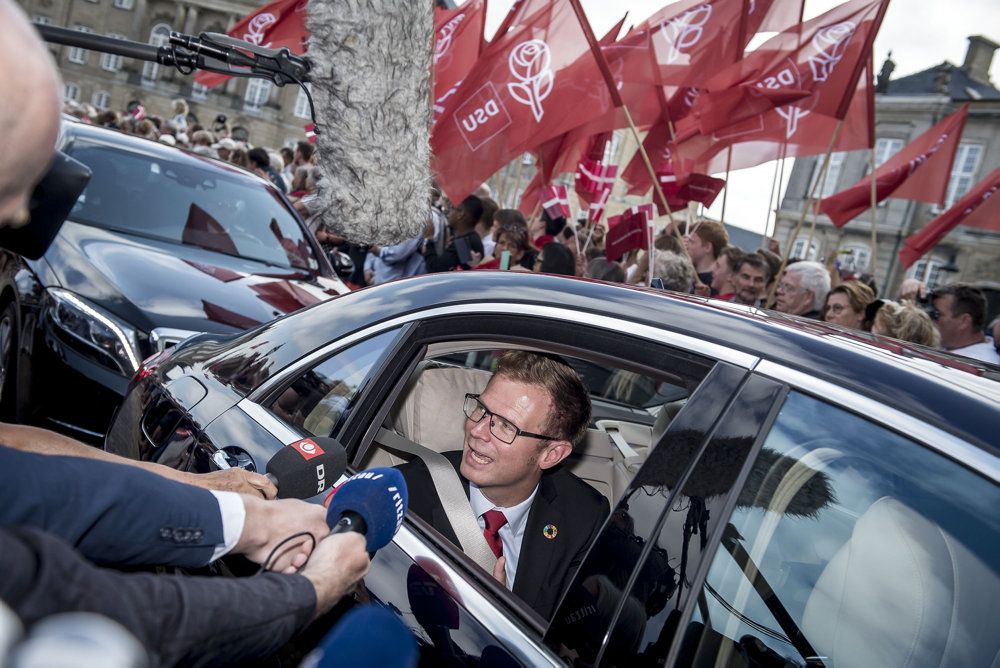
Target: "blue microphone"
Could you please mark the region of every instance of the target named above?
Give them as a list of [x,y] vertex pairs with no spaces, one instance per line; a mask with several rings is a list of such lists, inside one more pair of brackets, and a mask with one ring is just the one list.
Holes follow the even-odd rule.
[[417,643],[412,633],[395,614],[377,604],[355,608],[346,613],[315,650],[308,655],[302,664],[302,668],[327,668],[347,666],[354,668],[416,668],[419,657]]
[[336,491],[328,508],[327,519],[332,534],[354,531],[366,536],[368,553],[372,554],[390,542],[402,523],[408,504],[408,494],[405,481],[401,473],[395,468],[376,468],[357,473],[342,484]]

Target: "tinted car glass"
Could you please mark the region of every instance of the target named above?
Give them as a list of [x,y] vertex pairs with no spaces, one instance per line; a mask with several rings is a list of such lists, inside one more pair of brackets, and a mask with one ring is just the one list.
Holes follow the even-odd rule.
[[215,170],[194,162],[165,160],[160,157],[77,141],[66,151],[92,169],[94,175],[69,214],[72,220],[94,226],[133,233],[172,243],[192,245],[233,256],[256,260],[277,266],[316,270],[319,266],[303,228],[285,205],[277,191],[220,164]]
[[398,330],[390,330],[363,341],[328,358],[297,378],[279,394],[269,407],[277,415],[291,424],[314,436],[335,436],[340,426],[344,423],[356,397],[360,394],[372,368],[390,346]]
[[873,665],[990,665],[1000,647],[994,624],[1000,605],[1000,555],[994,542],[1000,525],[996,511],[997,487],[965,468],[901,436],[813,398],[793,393],[788,397],[755,462],[713,560],[680,656],[684,665],[834,666]]

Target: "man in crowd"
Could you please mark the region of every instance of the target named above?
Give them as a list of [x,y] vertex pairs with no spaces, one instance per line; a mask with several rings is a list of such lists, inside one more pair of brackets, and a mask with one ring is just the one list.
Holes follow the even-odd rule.
[[[590,396],[576,372],[560,358],[524,351],[509,351],[500,357],[496,372],[481,395],[467,395],[464,406],[465,420],[463,450],[444,453],[461,477],[481,530],[498,560],[492,575],[548,620],[561,596],[610,510],[607,500],[583,481],[559,466],[585,434],[590,417]],[[411,509],[455,544],[459,544],[423,461],[417,460],[400,467],[409,488]]]
[[743,253],[737,246],[727,245],[721,250],[712,267],[711,296],[724,300],[731,300],[735,292],[735,265]]
[[735,293],[729,301],[755,307],[759,306],[767,286],[770,281],[770,266],[764,257],[757,253],[748,253],[740,256],[734,265]]
[[460,267],[466,270],[470,268],[469,262],[475,257],[475,252],[481,260],[484,251],[482,241],[475,228],[483,213],[482,202],[476,196],[468,196],[458,206],[453,208],[448,217],[448,223],[453,234],[452,239],[444,249],[438,249],[434,229],[428,228],[425,232],[425,237],[423,254],[425,259],[427,272],[431,273],[451,270]]
[[703,220],[694,227],[684,238],[685,247],[697,273],[699,282],[707,286],[712,285],[714,265],[722,250],[728,243],[728,235],[723,225],[717,221]]
[[248,152],[248,157],[250,161],[252,169],[257,175],[268,180],[284,193],[286,190],[285,185],[279,174],[271,165],[270,157],[267,151],[263,148],[259,147],[255,147]]
[[968,284],[956,283],[935,289],[931,296],[932,306],[930,313],[941,335],[941,343],[943,348],[953,353],[995,364],[1000,364],[1000,358],[995,347],[986,338],[983,329],[986,312],[986,298],[981,290]]
[[820,320],[822,307],[831,286],[829,273],[823,265],[814,261],[800,261],[788,266],[784,275],[778,283],[775,308],[777,311],[816,320]]

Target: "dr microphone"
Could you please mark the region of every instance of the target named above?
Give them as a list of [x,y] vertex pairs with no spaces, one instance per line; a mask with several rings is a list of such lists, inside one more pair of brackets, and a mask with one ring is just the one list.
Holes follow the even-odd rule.
[[372,554],[390,542],[402,523],[408,504],[408,494],[405,481],[401,473],[395,468],[377,468],[360,472],[347,480],[337,489],[328,508],[327,521],[332,533],[356,532],[366,536],[368,552]]
[[345,471],[347,462],[346,451],[337,440],[325,437],[312,437],[287,445],[276,453],[266,465],[266,475],[276,485],[278,498],[288,498],[307,499],[325,491],[335,483]]

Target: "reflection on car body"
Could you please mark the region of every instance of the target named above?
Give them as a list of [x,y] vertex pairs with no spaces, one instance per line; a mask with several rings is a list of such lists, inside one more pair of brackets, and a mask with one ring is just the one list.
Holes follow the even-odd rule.
[[[560,355],[589,378],[595,420],[565,466],[609,499],[612,511],[551,619],[542,619],[412,512],[395,540],[375,557],[366,595],[398,611],[420,640],[425,660],[440,665],[488,663],[500,657],[526,665],[895,665],[988,664],[1000,647],[989,627],[999,604],[996,436],[1000,399],[996,372],[985,366],[950,368],[949,356],[844,335],[838,328],[651,291],[548,276],[477,272],[472,275],[424,276],[347,295],[226,340],[208,337],[188,343],[146,370],[129,393],[106,441],[108,449],[197,470],[211,469],[211,455],[221,448],[260,469],[282,444],[310,434],[336,437],[347,447],[353,469],[398,464],[415,455],[407,441],[439,453],[460,444],[464,395],[481,391],[496,352],[515,347]],[[151,415],[172,415],[170,427],[152,432],[135,428]],[[167,451],[177,431],[191,435],[185,446]]]

